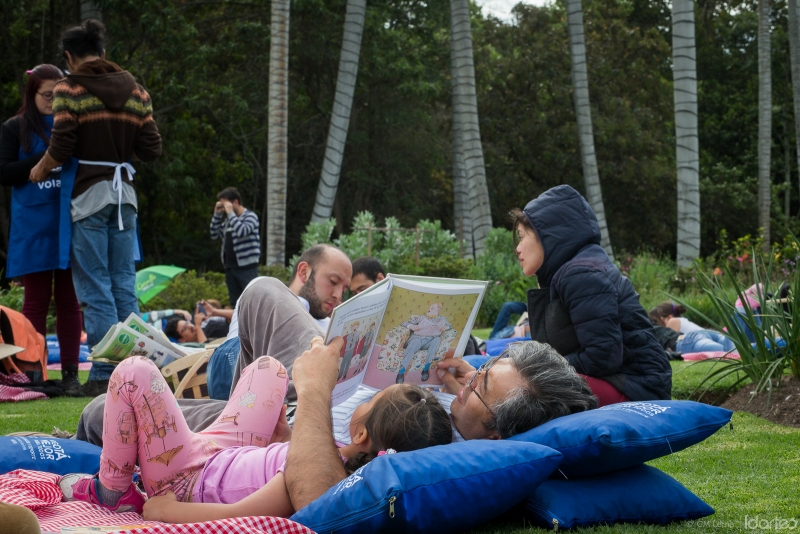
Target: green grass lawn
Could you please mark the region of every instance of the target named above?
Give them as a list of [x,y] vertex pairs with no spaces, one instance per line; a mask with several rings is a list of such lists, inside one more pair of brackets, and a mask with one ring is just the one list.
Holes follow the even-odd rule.
[[[745,413],[736,413],[733,419],[734,429],[723,428],[704,442],[672,455],[649,463],[671,475],[717,510],[715,515],[698,521],[678,523],[665,527],[628,525],[582,529],[578,532],[663,533],[736,533],[745,531],[745,516],[766,519],[800,519],[800,501],[797,496],[800,485],[800,429],[784,427]],[[51,432],[53,426],[74,432],[81,411],[91,398],[59,398],[50,400],[0,404],[0,434],[23,430]],[[673,392],[677,398],[691,393],[707,371],[708,367],[682,362],[673,362]],[[480,534],[497,532],[507,534],[537,531],[516,512],[511,513],[472,531]],[[81,382],[85,381],[88,373],[81,373]],[[59,373],[52,373],[52,378],[60,378]]]
[[[54,427],[74,433],[82,410],[93,398],[74,398],[62,397],[60,398],[12,403],[0,403],[0,435],[18,431],[33,431],[51,433]],[[57,371],[48,371],[48,379],[61,379],[61,373]],[[79,376],[82,384],[88,379],[88,371],[80,371]]]

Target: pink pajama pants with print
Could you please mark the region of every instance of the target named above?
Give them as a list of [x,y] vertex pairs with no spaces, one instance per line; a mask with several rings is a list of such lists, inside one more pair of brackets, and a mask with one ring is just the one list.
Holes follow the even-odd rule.
[[119,364],[110,378],[104,413],[103,446],[100,463],[99,481],[107,488],[119,491],[128,491],[137,461],[140,466],[145,490],[148,496],[161,495],[173,490],[179,501],[189,500],[193,486],[207,460],[218,451],[229,447],[269,445],[279,417],[289,381],[286,370],[278,361],[263,355],[245,369],[225,408],[216,420],[202,432],[194,433],[189,429],[173,395],[160,371],[149,359],[133,356]]

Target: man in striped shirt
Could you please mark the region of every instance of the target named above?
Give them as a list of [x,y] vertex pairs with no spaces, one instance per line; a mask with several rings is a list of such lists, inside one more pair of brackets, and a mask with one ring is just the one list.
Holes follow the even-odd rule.
[[258,269],[260,254],[259,220],[256,214],[242,206],[240,194],[235,187],[229,187],[218,193],[210,228],[211,239],[222,239],[221,258],[225,270],[226,280],[231,306],[235,305],[244,290],[251,281],[258,276]]

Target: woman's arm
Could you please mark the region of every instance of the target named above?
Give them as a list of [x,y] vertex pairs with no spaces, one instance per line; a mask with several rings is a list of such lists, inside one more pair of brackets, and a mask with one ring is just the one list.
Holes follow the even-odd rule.
[[5,186],[16,186],[23,185],[28,181],[31,169],[40,161],[44,154],[44,152],[37,153],[23,160],[19,160],[20,140],[20,124],[19,120],[11,119],[2,125],[0,129],[0,185]]
[[622,364],[623,354],[623,346],[621,320],[619,313],[618,292],[604,272],[585,266],[575,266],[563,275],[557,286],[559,296],[568,310],[574,330],[580,344],[580,350],[564,356],[579,373],[598,378],[616,373]]
[[201,313],[199,309],[200,305],[197,303],[194,316],[194,324],[196,328],[197,338],[197,343],[204,343],[208,340],[202,328],[202,323],[207,317],[205,314]]
[[229,322],[231,321],[234,311],[233,309],[229,309],[217,308],[210,304],[205,300],[200,300],[209,316],[219,316],[225,318]]
[[192,523],[236,517],[262,516],[289,517],[294,511],[291,505],[286,487],[283,473],[279,473],[264,486],[241,501],[231,504],[209,503],[186,503],[177,501],[174,493],[169,492],[164,496],[152,497],[145,503],[143,513],[144,519],[151,521],[159,521],[171,523]]

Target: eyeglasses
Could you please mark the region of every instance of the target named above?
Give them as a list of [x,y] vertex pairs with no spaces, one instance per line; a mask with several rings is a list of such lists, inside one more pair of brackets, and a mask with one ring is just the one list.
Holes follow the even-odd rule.
[[482,398],[473,385],[473,383],[477,376],[484,373],[488,373],[490,367],[505,355],[500,355],[492,358],[478,368],[466,385],[475,395],[490,413],[495,418],[495,413]]
[[43,93],[38,92],[36,93],[40,96],[46,101],[52,101],[54,96],[54,94],[51,90],[46,92],[41,92]]

